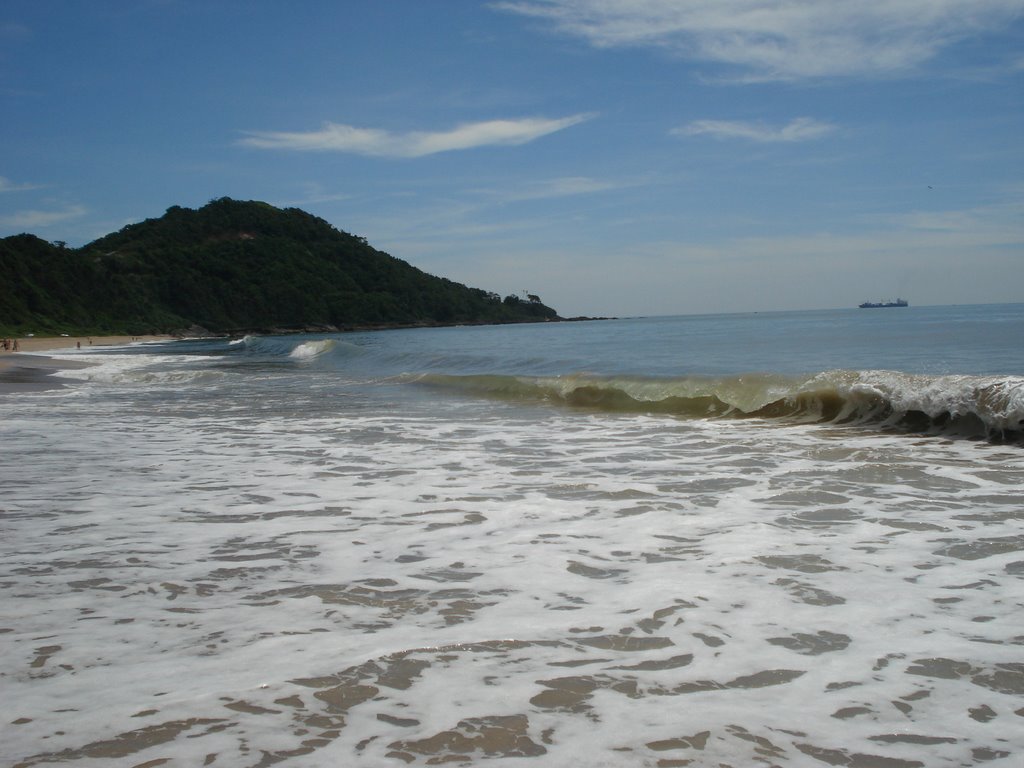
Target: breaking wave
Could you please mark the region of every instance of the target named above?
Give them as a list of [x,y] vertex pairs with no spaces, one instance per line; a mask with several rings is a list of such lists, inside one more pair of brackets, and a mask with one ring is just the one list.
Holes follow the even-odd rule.
[[283,358],[289,358],[294,361],[305,361],[319,358],[344,357],[361,352],[361,348],[351,343],[335,338],[325,338],[298,340],[291,336],[271,336],[247,335],[240,338],[230,340],[219,352],[233,357],[245,356],[251,359],[261,358],[271,360],[279,360]]
[[301,360],[307,360],[315,358],[328,353],[336,347],[337,343],[334,339],[323,339],[314,341],[308,341],[298,345],[289,353],[289,357]]
[[466,394],[515,401],[549,402],[556,405],[608,412],[665,414],[685,418],[763,418],[815,423],[862,424],[915,432],[935,432],[1024,443],[1024,377],[934,376],[886,371],[860,371],[834,370],[807,377],[793,377],[771,374],[749,374],[725,377],[654,378],[579,374],[553,377],[423,374],[412,379],[420,384]]

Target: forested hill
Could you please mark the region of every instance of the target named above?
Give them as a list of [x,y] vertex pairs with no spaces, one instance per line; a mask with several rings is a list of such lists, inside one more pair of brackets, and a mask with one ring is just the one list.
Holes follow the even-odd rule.
[[77,334],[171,332],[198,326],[214,332],[431,324],[523,322],[558,318],[538,297],[506,297],[429,275],[401,260],[373,248],[363,238],[339,231],[323,220],[296,208],[279,209],[265,203],[221,198],[197,210],[172,206],[162,217],[133,224],[75,250],[25,234],[0,239],[0,332],[7,334],[68,332]]

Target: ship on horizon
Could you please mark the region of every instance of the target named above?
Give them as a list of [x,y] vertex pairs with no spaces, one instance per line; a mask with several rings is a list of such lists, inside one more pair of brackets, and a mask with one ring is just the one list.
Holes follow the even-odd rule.
[[894,301],[866,302],[860,304],[858,308],[877,308],[900,307],[908,307],[909,305],[905,299],[898,298]]

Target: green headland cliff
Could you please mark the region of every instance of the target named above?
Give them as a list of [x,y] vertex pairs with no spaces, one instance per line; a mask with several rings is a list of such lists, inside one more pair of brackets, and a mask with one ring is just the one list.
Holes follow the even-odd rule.
[[535,297],[501,296],[428,274],[297,208],[280,209],[264,203],[220,198],[197,210],[173,206],[163,216],[133,224],[76,249],[25,234],[0,239],[0,335],[38,334],[171,333],[202,329],[215,333],[250,331],[274,332],[445,324],[527,322],[559,319],[556,312]]

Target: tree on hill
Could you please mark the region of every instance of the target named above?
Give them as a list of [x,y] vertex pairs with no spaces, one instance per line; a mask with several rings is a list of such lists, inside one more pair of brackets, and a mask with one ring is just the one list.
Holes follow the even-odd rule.
[[364,238],[335,229],[328,222],[295,208],[279,209],[264,203],[220,198],[197,210],[173,206],[161,217],[133,224],[75,250],[27,234],[0,239],[0,271],[7,285],[0,295],[0,327],[8,333],[73,331],[79,333],[168,331],[199,325],[216,332],[248,329],[486,322],[523,322],[558,318],[555,311],[539,302],[503,301],[495,294],[428,274],[369,245]]

